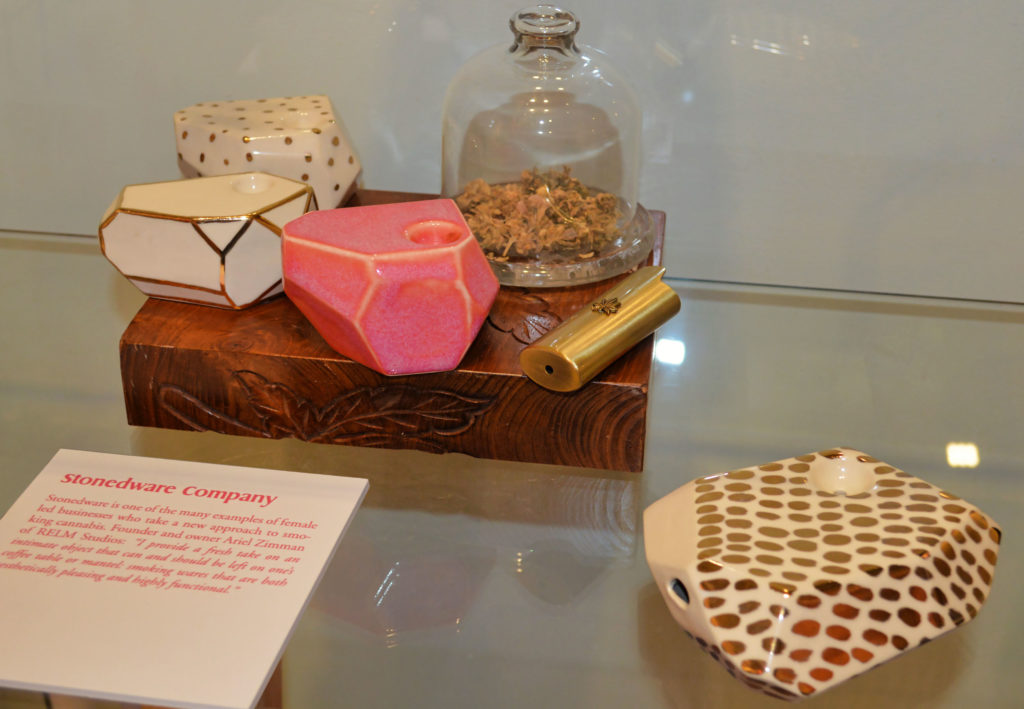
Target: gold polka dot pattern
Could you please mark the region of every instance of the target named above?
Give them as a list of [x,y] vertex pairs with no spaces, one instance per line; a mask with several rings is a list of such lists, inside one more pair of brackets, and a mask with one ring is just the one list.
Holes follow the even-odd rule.
[[[960,625],[976,615],[990,592],[1002,532],[983,512],[946,491],[853,449],[835,448],[759,466],[700,478],[659,500],[644,513],[648,563],[675,619],[716,659],[745,684],[778,698],[797,699],[818,693]],[[685,600],[673,589],[674,583],[688,591]],[[697,541],[689,546],[678,538],[681,533]]]
[[322,94],[257,100],[236,100],[200,103],[175,112],[174,119],[179,165],[185,177],[220,175],[255,170],[309,183],[320,205],[326,208],[337,206],[355,189],[361,166],[328,98]]

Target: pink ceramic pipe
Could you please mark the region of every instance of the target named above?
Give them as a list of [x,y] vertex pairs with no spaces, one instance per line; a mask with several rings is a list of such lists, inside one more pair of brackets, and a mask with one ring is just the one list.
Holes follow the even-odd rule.
[[384,374],[395,375],[454,370],[477,334],[498,291],[498,282],[454,201],[446,199],[314,211],[285,225],[282,234],[282,263],[286,294],[335,350]]

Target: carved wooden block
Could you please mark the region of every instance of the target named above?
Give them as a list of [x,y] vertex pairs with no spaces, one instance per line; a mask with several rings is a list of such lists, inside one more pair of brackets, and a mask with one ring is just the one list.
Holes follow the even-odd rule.
[[[146,301],[122,336],[119,355],[129,424],[273,438],[292,437],[311,442],[460,453],[487,458],[631,471],[642,471],[653,338],[647,338],[576,393],[556,393],[538,386],[523,375],[518,362],[519,351],[608,289],[613,281],[563,289],[502,288],[481,331],[456,371],[389,378],[348,359],[331,349],[289,300],[281,297],[239,312],[153,299]],[[373,204],[435,197],[393,192],[359,191],[348,204]],[[664,212],[652,212],[659,236],[649,263],[659,263],[665,220]]]

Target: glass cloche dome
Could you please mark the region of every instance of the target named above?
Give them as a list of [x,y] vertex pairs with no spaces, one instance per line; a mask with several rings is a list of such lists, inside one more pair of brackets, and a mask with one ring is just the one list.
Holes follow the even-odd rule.
[[642,115],[631,88],[599,52],[574,42],[580,24],[574,13],[552,6],[539,6],[517,11],[510,20],[514,43],[492,47],[471,58],[452,79],[443,104],[442,194],[457,202],[502,284],[529,287],[567,286],[602,280],[633,268],[649,254],[654,239],[649,214],[636,201]]

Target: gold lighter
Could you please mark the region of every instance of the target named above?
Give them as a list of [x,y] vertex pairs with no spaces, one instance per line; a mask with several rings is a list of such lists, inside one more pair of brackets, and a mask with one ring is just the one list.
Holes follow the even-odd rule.
[[662,281],[665,267],[649,266],[638,270],[521,352],[520,363],[525,374],[535,382],[551,390],[564,392],[577,390],[615,360],[676,314],[680,308],[680,299],[673,289]]

